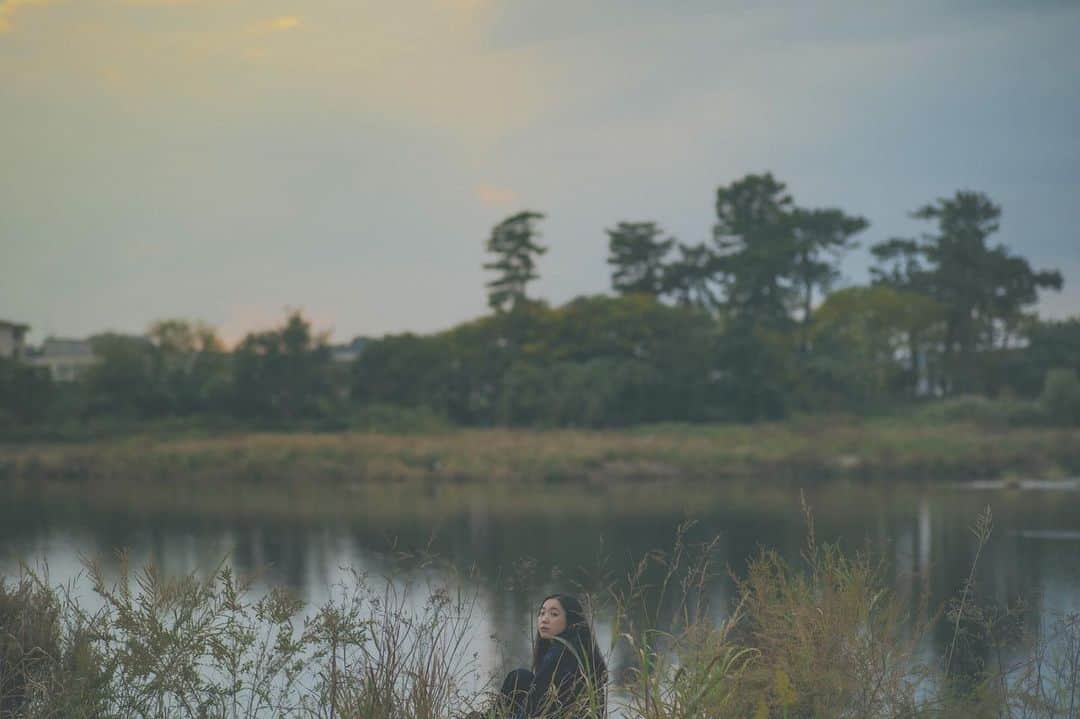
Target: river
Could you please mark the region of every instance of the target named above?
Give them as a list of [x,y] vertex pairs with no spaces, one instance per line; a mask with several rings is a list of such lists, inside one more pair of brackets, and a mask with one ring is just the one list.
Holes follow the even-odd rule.
[[[494,675],[510,666],[527,663],[532,615],[539,600],[549,591],[585,588],[603,598],[602,585],[625,577],[647,551],[671,547],[678,527],[690,519],[689,542],[716,540],[716,564],[738,574],[761,548],[771,548],[796,565],[808,536],[807,504],[818,542],[838,542],[848,552],[866,550],[884,561],[885,582],[911,607],[925,595],[932,610],[956,594],[970,571],[979,544],[970,527],[989,505],[993,519],[992,534],[978,561],[974,599],[990,607],[1025,600],[1027,626],[1033,630],[1065,612],[1080,612],[1080,481],[1062,481],[1000,484],[832,482],[802,486],[769,482],[499,485],[480,483],[433,485],[363,484],[287,490],[248,484],[219,491],[196,483],[144,492],[73,484],[56,493],[7,486],[0,495],[0,574],[15,576],[20,561],[47,568],[52,584],[74,582],[79,599],[92,605],[96,599],[81,574],[83,558],[93,558],[115,576],[119,550],[128,548],[134,565],[152,562],[169,574],[207,571],[225,556],[239,572],[259,572],[258,586],[287,585],[313,606],[322,603],[346,566],[381,574],[393,573],[399,553],[431,552],[467,583],[478,599],[474,636],[484,672]],[[720,614],[730,606],[735,581],[720,577],[709,590]],[[601,600],[597,619],[602,642],[610,640],[611,628]],[[928,651],[940,656],[948,639],[944,634],[932,637]]]

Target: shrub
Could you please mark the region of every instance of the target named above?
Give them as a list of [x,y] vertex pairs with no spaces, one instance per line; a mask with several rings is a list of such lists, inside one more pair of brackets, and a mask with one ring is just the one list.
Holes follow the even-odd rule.
[[656,382],[655,374],[647,364],[634,360],[599,358],[581,362],[562,362],[544,366],[521,363],[513,365],[504,376],[497,402],[495,419],[498,424],[517,426],[575,426],[598,427],[633,423],[645,415],[642,399]]
[[16,360],[0,357],[0,428],[38,421],[45,418],[54,400],[56,387],[46,369],[26,365]]
[[93,633],[78,611],[59,593],[28,574],[11,584],[0,577],[0,717],[44,716],[101,717],[107,702],[109,678],[102,658],[93,644]]
[[304,605],[284,589],[273,589],[258,599],[252,597],[250,579],[238,579],[223,562],[204,579],[195,574],[169,579],[151,565],[132,575],[124,560],[118,580],[108,583],[97,565],[86,565],[96,593],[104,600],[104,608],[90,616],[28,569],[12,587],[0,581],[0,718],[41,717],[154,717],[251,719],[267,716],[312,717],[363,717],[367,719],[448,719],[472,708],[459,690],[472,667],[467,634],[476,597],[440,586],[427,586],[426,601],[416,606],[412,582],[376,582],[355,571],[334,587],[329,601],[309,616],[303,616]]
[[916,417],[920,422],[931,423],[946,423],[967,422],[990,428],[999,428],[1021,426],[1037,426],[1046,425],[1049,421],[1046,411],[1039,402],[1015,398],[1000,398],[994,399],[978,395],[964,395],[933,401],[921,406],[916,412]]
[[1054,422],[1070,426],[1080,425],[1080,381],[1075,370],[1065,369],[1055,369],[1047,372],[1043,391],[1040,400],[1047,413]]
[[766,708],[780,716],[889,716],[915,707],[916,688],[925,681],[915,657],[916,645],[905,635],[910,619],[893,593],[884,591],[880,568],[865,557],[846,558],[835,546],[818,547],[812,543],[805,554],[809,571],[801,572],[789,566],[773,551],[765,550],[749,564],[747,578],[738,585],[745,612],[744,638],[759,654],[744,679],[745,716]]
[[409,407],[378,403],[373,403],[353,408],[348,412],[346,424],[349,429],[364,431],[401,434],[438,432],[450,430],[454,426],[443,416],[433,410],[423,407]]
[[51,593],[37,588],[27,579],[10,586],[6,581],[0,581],[0,681],[0,715],[15,714],[28,705],[32,697],[33,687],[42,683],[54,671],[60,647],[59,630],[59,605]]

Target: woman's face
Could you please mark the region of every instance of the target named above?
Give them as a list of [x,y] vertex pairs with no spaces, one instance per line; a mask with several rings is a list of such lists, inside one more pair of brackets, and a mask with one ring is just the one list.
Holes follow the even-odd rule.
[[545,600],[539,612],[537,622],[538,633],[542,638],[549,639],[562,633],[566,628],[567,622],[564,608],[559,600],[553,597]]

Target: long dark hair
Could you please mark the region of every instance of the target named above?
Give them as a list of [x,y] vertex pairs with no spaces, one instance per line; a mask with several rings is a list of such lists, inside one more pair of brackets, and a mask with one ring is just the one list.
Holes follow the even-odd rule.
[[[574,595],[557,593],[545,597],[540,604],[541,609],[546,601],[553,598],[559,601],[566,615],[566,628],[557,637],[569,644],[594,687],[602,687],[607,681],[607,668],[592,631],[589,626],[582,604]],[[534,641],[533,656],[533,673],[539,672],[541,660],[558,640],[542,638],[537,630]]]

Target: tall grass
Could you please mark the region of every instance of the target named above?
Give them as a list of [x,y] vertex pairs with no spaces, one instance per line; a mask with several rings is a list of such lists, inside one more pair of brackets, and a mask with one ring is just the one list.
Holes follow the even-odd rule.
[[[101,608],[90,612],[71,599],[70,589],[50,587],[47,576],[24,567],[19,576],[0,580],[0,717],[184,717],[309,717],[353,719],[438,719],[506,717],[491,688],[499,677],[482,678],[475,640],[478,604],[466,581],[424,560],[388,578],[347,571],[324,606],[308,608],[284,588],[256,595],[250,579],[237,578],[225,563],[203,576],[165,577],[151,566],[133,571],[125,565],[111,581],[91,561],[87,576],[101,602]],[[975,605],[978,560],[954,601],[935,612],[905,604],[888,588],[881,565],[866,553],[847,555],[834,545],[817,543],[811,518],[801,563],[791,564],[763,548],[736,577],[734,596],[717,599],[718,580],[728,569],[716,565],[716,540],[691,546],[685,525],[669,550],[647,552],[625,577],[605,580],[585,603],[612,625],[610,712],[630,719],[825,718],[1077,717],[1080,706],[1080,616],[1064,616],[1027,635],[1017,606],[1002,610]],[[936,630],[949,635],[948,650],[939,662],[926,651],[927,638]],[[974,523],[979,550],[992,540],[989,511]],[[597,715],[599,691],[585,691],[580,716]]]
[[476,429],[409,434],[399,432],[285,433],[243,433],[206,437],[140,435],[86,444],[42,443],[0,443],[0,481],[112,482],[136,479],[146,484],[243,482],[286,486],[320,481],[328,484],[395,481],[564,482],[602,483],[641,480],[759,478],[818,480],[833,478],[942,480],[985,479],[1010,473],[1049,476],[1080,472],[1080,429],[986,428],[970,422],[935,423],[914,419],[886,418],[858,423],[832,421],[734,426],[655,426],[616,431]]
[[239,719],[280,716],[355,719],[435,719],[461,715],[471,698],[463,689],[476,657],[468,645],[476,597],[447,583],[436,586],[374,580],[363,573],[348,572],[327,603],[311,612],[287,590],[276,588],[254,599],[250,579],[238,579],[224,562],[206,576],[163,577],[152,565],[131,573],[124,564],[118,579],[109,582],[95,563],[87,563],[89,577],[104,606],[91,614],[70,599],[70,592],[48,587],[47,578],[26,567],[15,583],[0,582],[1,717],[217,717]]
[[[616,602],[624,640],[632,649],[633,661],[624,678],[628,699],[626,716],[636,719],[684,719],[829,717],[964,719],[986,717],[1075,719],[1080,711],[1080,614],[1063,615],[1032,636],[1023,632],[1022,605],[1000,609],[977,606],[972,600],[979,558],[992,533],[989,507],[971,527],[977,541],[976,558],[957,598],[935,611],[901,602],[884,581],[884,567],[866,554],[846,555],[835,545],[817,543],[808,509],[809,531],[800,566],[791,566],[768,548],[750,560],[728,611],[718,616],[709,606],[712,543],[688,548],[681,533],[672,552],[650,554],[639,563]],[[940,664],[926,652],[927,640],[940,627],[952,633],[948,648]],[[658,580],[644,581],[651,567],[660,568]],[[971,662],[972,651],[981,652],[982,660]]]

